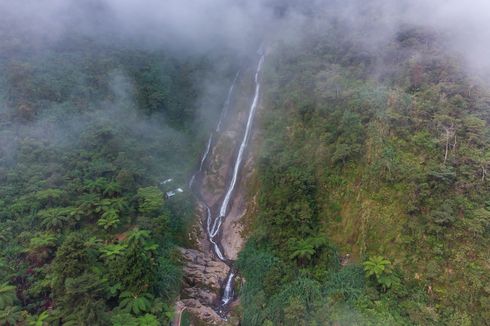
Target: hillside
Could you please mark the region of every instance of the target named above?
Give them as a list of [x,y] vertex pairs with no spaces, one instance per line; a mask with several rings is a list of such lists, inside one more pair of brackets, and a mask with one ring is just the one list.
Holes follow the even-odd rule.
[[490,325],[490,63],[490,5],[485,0],[474,0],[470,5],[454,0],[212,0],[126,0],[0,1],[0,170],[0,325],[11,326],[155,326],[159,325],[192,326],[448,325],[453,326]]
[[[60,47],[26,49],[16,46],[0,62],[1,79],[0,122],[0,267],[0,325],[50,324],[77,325],[159,325],[167,323],[173,312],[173,304],[180,291],[182,268],[177,247],[189,244],[187,233],[193,222],[194,200],[187,191],[172,198],[165,198],[164,193],[186,185],[188,176],[195,165],[208,128],[200,113],[202,103],[218,108],[227,89],[217,83],[213,89],[203,90],[201,82],[209,75],[228,81],[229,63],[203,56],[179,58],[161,51],[129,49],[121,44],[107,44],[75,37],[62,41]],[[219,113],[217,109],[206,113],[214,120]],[[174,180],[166,185],[161,182],[170,178]]]
[[485,84],[469,76],[458,58],[449,54],[443,37],[430,29],[408,25],[374,49],[366,46],[363,32],[349,31],[348,26],[338,22],[314,29],[309,26],[298,43],[276,42],[266,62],[264,112],[260,120],[264,135],[259,153],[255,188],[251,190],[259,199],[252,225],[253,234],[239,260],[239,267],[246,281],[241,293],[243,325],[413,325],[483,325],[488,322],[490,219],[488,168],[490,94]]

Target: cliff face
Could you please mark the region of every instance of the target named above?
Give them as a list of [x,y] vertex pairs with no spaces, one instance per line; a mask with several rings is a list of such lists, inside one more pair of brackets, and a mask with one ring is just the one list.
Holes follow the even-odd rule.
[[[249,209],[247,187],[253,172],[254,164],[254,156],[250,149],[246,152],[230,204],[229,211],[215,240],[221,248],[225,258],[225,263],[217,258],[213,251],[213,245],[209,240],[206,230],[208,221],[207,205],[212,218],[218,216],[220,206],[227,188],[237,155],[238,149],[242,140],[251,102],[250,94],[253,94],[252,69],[242,71],[241,77],[238,82],[220,132],[214,134],[212,144],[201,172],[197,178],[193,190],[198,198],[197,220],[191,235],[196,246],[192,249],[181,249],[184,265],[184,283],[180,301],[178,305],[186,308],[195,318],[208,324],[221,324],[225,321],[216,313],[228,275],[230,271],[230,266],[237,257],[244,245],[246,237],[244,233],[243,219]],[[250,142],[254,142],[254,130]]]
[[313,30],[297,44],[278,43],[268,59],[264,103],[267,109],[261,120],[263,137],[257,160],[258,210],[253,238],[242,251],[238,265],[247,282],[242,291],[243,325],[269,324],[425,324],[485,324],[488,319],[489,271],[488,260],[490,213],[488,173],[490,140],[487,126],[489,122],[489,86],[477,82],[457,59],[451,56],[437,34],[415,27],[405,27],[375,51],[365,47],[365,33],[349,33],[348,26],[334,25]]
[[184,281],[182,294],[180,303],[199,320],[207,323],[205,324],[220,324],[223,322],[220,316],[213,310],[220,298],[222,284],[224,283],[229,272],[229,266],[223,262],[210,255],[200,250],[186,249],[182,249],[181,251],[184,262]]

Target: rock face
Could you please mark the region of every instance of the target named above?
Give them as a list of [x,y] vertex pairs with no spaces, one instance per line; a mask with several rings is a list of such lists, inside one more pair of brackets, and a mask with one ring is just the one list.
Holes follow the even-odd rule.
[[211,308],[218,303],[220,296],[221,285],[225,282],[230,269],[228,265],[210,255],[197,250],[181,248],[180,251],[182,255],[184,264],[184,281],[180,304],[196,318],[209,325],[223,325],[225,321]]
[[230,269],[229,266],[210,255],[207,255],[197,250],[189,249],[181,249],[181,253],[184,260],[184,291],[182,297],[185,298],[192,298],[204,305],[209,306],[213,306],[219,300],[221,285],[225,282]]
[[184,299],[180,301],[185,305],[186,309],[192,313],[194,317],[198,319],[201,323],[200,324],[204,323],[207,325],[225,325],[226,321],[225,321],[210,307],[202,305],[199,300],[195,299]]
[[[184,265],[184,283],[182,287],[181,298],[178,306],[190,313],[196,321],[196,325],[238,325],[239,321],[232,318],[223,320],[213,308],[218,307],[221,296],[222,287],[226,282],[230,269],[227,264],[216,258],[206,232],[207,211],[206,204],[210,209],[213,217],[217,215],[233,170],[240,140],[244,131],[251,103],[250,95],[254,89],[252,79],[246,77],[242,83],[238,82],[233,102],[221,133],[215,134],[214,141],[205,164],[196,183],[194,188],[201,200],[198,204],[197,214],[199,222],[190,234],[190,238],[195,245],[195,249],[181,249]],[[246,182],[253,167],[253,159],[248,158],[244,161],[230,205],[228,215],[224,221],[219,234],[215,239],[221,244],[225,257],[231,261],[236,260],[239,251],[243,248],[244,242],[241,220],[247,212]],[[233,303],[229,308],[236,307]]]

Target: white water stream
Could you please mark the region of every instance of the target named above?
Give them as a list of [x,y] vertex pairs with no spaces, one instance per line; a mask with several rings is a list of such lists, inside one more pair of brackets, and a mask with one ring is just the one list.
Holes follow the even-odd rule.
[[[220,260],[226,262],[226,258],[223,254],[215,238],[218,234],[228,211],[231,198],[235,189],[243,159],[250,137],[253,121],[258,104],[260,95],[260,74],[264,61],[265,55],[260,53],[261,56],[259,60],[254,79],[255,85],[255,91],[253,100],[250,109],[245,130],[234,165],[232,176],[226,192],[220,207],[219,213],[213,222],[211,210],[208,205],[202,200],[200,200],[206,209],[206,229],[209,239],[213,246],[213,251]],[[230,106],[235,87],[240,75],[239,71],[235,77],[231,86],[216,128],[217,133],[221,132],[223,121],[227,114]],[[221,301],[221,307],[224,307],[232,301],[234,295],[233,286],[233,281],[236,273],[232,270],[229,274],[226,282]],[[206,149],[200,163],[199,170],[194,174],[189,182],[189,188],[192,188],[196,178],[200,174],[209,155],[214,139],[214,133],[212,133],[209,138]]]
[[[249,113],[245,131],[234,166],[232,178],[227,191],[220,208],[219,214],[214,223],[210,234],[208,235],[212,238],[217,235],[228,210],[230,200],[235,189],[237,180],[243,160],[244,153],[247,147],[256,110],[258,105],[260,94],[260,82],[259,78],[263,63],[265,58],[263,54],[262,54],[259,60],[254,80],[255,82],[255,89],[254,98]],[[225,288],[221,302],[223,306],[227,305],[233,298],[233,281],[235,274],[234,272],[230,272],[226,283]]]
[[228,210],[230,200],[235,189],[237,180],[242,162],[244,153],[246,149],[250,135],[253,120],[258,103],[259,98],[260,94],[260,88],[259,75],[261,71],[264,59],[264,55],[259,59],[259,63],[255,75],[255,85],[256,83],[254,98],[250,109],[245,131],[239,150],[235,163],[233,171],[232,178],[225,196],[221,205],[218,217],[215,220],[211,232],[210,236],[214,237],[218,233],[224,218],[225,218]]

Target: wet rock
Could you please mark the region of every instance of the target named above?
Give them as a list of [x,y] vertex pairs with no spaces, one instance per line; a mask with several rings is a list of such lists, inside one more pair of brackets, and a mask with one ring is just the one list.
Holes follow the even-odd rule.
[[198,300],[201,304],[208,305],[213,305],[219,298],[221,285],[225,282],[230,269],[224,262],[218,260],[212,256],[207,255],[197,250],[189,249],[181,249],[181,253],[184,261],[184,296]]
[[182,302],[186,308],[194,317],[203,322],[207,325],[225,325],[226,322],[211,308],[202,304],[199,300],[195,299],[183,299]]

